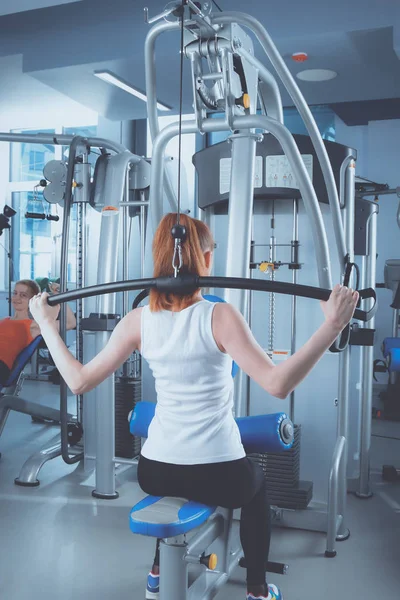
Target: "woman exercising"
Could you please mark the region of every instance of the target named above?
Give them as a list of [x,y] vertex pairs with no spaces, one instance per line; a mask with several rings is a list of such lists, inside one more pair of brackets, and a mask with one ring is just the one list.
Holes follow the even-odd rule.
[[[283,399],[304,379],[352,318],[359,294],[337,284],[327,303],[321,303],[326,321],[302,348],[284,362],[275,366],[255,340],[244,318],[231,304],[205,302],[199,290],[183,297],[151,289],[149,306],[133,310],[117,325],[106,347],[88,364],[82,365],[72,357],[59,336],[55,323],[60,307],[47,305],[47,294],[37,295],[30,301],[30,307],[59,371],[74,394],[82,394],[92,389],[118,369],[134,350],[139,350],[149,364],[155,379],[157,395],[156,412],[143,447],[138,467],[138,480],[142,489],[150,495],[183,497],[201,503],[229,508],[241,508],[240,534],[247,567],[247,599],[281,600],[282,596],[277,587],[265,582],[265,571],[270,545],[271,524],[265,477],[261,468],[245,455],[238,429],[233,417],[233,383],[231,375],[232,359],[256,382],[270,394]],[[187,238],[182,247],[183,268],[179,272],[210,276],[214,244],[211,233],[204,223],[181,214],[180,223],[186,228]],[[172,258],[175,246],[170,232],[176,221],[176,214],[167,214],[161,221],[153,241],[154,277],[173,275]],[[159,543],[149,578],[145,597],[152,600],[159,598]]]
[[[36,281],[27,279],[17,282],[13,291],[11,301],[14,311],[14,316],[5,318],[0,320],[0,387],[8,380],[15,360],[19,353],[32,342],[35,338],[41,334],[40,326],[34,321],[29,313],[29,300],[34,296],[40,292],[40,288]],[[74,329],[76,325],[75,317],[69,307],[67,309],[67,329]]]

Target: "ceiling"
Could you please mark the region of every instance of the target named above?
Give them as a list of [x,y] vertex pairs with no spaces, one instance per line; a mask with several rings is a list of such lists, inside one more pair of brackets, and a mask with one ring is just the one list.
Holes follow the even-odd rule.
[[5,15],[45,8],[58,5],[65,4],[78,1],[76,0],[1,0],[0,5],[0,16]]
[[[27,91],[32,77],[48,87],[49,93],[55,90],[113,120],[144,118],[146,114],[145,103],[93,76],[94,70],[108,70],[140,89],[144,90],[144,41],[149,28],[143,18],[143,7],[148,5],[150,16],[161,12],[167,4],[165,0],[66,0],[56,2],[48,0],[2,0],[0,15],[0,57],[22,55],[22,74],[26,81]],[[317,0],[282,0],[271,9],[270,3],[263,0],[246,0],[245,10],[264,24],[293,75],[305,68],[291,60],[292,52],[303,51],[309,54],[306,68],[334,69],[339,77],[327,82],[314,83],[297,81],[309,105],[330,105],[347,124],[361,124],[380,118],[400,118],[400,0],[382,0],[368,3],[363,0],[324,2]],[[158,99],[177,110],[179,102],[179,33],[168,33],[158,39],[156,53]],[[189,77],[189,65],[185,63],[185,89],[183,103],[185,112],[192,112],[192,95]],[[243,11],[243,2],[239,0],[217,0],[221,9]],[[255,40],[256,55],[269,68],[269,62]],[[281,88],[284,106],[292,106],[292,102],[286,91]],[[0,70],[0,96],[6,94]]]

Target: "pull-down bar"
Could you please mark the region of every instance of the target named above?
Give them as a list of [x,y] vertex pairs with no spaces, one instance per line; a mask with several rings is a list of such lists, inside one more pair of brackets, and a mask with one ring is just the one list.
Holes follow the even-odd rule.
[[[277,281],[267,281],[252,279],[228,277],[202,277],[194,275],[181,275],[177,277],[166,277],[142,279],[107,283],[58,294],[47,299],[50,306],[79,299],[112,293],[134,290],[142,290],[150,288],[154,288],[163,293],[173,293],[181,295],[192,294],[196,289],[203,288],[244,289],[255,291],[272,292],[281,294],[308,298],[323,301],[328,301],[331,290],[309,286]],[[365,322],[369,321],[375,314],[377,309],[376,294],[372,288],[359,290],[360,300],[371,298],[374,299],[374,305],[368,312],[357,308],[354,314],[355,319]]]

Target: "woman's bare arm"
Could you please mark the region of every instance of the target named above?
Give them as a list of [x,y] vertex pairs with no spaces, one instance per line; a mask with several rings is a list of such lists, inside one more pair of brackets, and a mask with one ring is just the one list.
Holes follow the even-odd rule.
[[[127,314],[117,325],[104,349],[87,364],[83,365],[73,357],[60,337],[57,326],[57,322],[52,318],[39,319],[41,332],[50,353],[61,375],[74,394],[81,394],[89,391],[106,379],[124,363],[133,351],[139,349],[140,345],[141,321],[141,307]],[[34,301],[38,303],[42,302],[47,304],[47,298]]]
[[214,309],[213,330],[215,340],[252,379],[273,396],[284,399],[294,389],[301,383],[336,339],[352,316],[358,299],[358,294],[341,286],[336,286],[328,303],[324,303],[326,320],[321,326],[302,347],[285,361],[276,366],[256,341],[247,323],[239,311],[229,304],[217,304]]

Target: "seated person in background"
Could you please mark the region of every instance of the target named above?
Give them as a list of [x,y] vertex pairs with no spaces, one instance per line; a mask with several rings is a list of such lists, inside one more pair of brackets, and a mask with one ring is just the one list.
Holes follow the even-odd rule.
[[[29,312],[29,300],[34,296],[40,292],[40,287],[34,280],[21,280],[16,283],[11,300],[14,310],[14,316],[0,319],[0,385],[7,381],[16,358],[22,350],[26,347],[41,333],[39,326],[32,318]],[[76,326],[76,320],[74,315],[69,307],[67,307],[67,329],[74,329]]]

